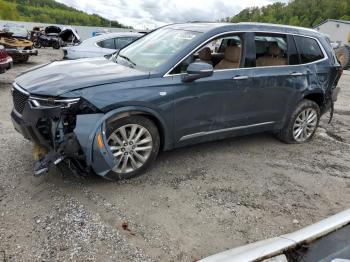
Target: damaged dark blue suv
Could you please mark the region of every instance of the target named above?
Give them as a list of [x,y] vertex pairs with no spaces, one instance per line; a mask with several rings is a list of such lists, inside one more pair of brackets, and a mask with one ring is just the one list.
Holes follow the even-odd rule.
[[35,164],[35,174],[41,174],[54,165],[67,164],[74,172],[85,173],[91,171],[110,179],[129,178],[144,172],[156,157],[159,151],[217,139],[265,131],[273,131],[283,141],[290,143],[302,143],[310,140],[314,135],[321,115],[331,109],[339,91],[337,84],[342,71],[327,37],[313,30],[294,27],[252,23],[227,24],[215,23],[190,23],[165,26],[150,33],[124,48],[109,59],[101,58],[54,62],[34,68],[18,77],[13,86],[13,108],[12,117],[15,128],[26,138],[39,145],[44,153]]

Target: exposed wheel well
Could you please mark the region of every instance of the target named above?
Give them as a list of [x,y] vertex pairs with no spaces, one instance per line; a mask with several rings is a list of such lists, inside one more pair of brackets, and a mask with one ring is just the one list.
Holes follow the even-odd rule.
[[324,104],[324,95],[321,93],[311,93],[313,94],[309,94],[304,97],[304,99],[307,99],[313,101],[318,104],[319,108],[323,108]]
[[133,115],[141,115],[151,120],[156,126],[158,130],[160,137],[160,150],[162,150],[164,146],[165,140],[165,132],[163,127],[161,123],[156,117],[151,114],[147,112],[141,111],[127,111],[129,112],[125,112],[118,114],[117,114],[107,119],[107,123],[115,121],[119,119]]

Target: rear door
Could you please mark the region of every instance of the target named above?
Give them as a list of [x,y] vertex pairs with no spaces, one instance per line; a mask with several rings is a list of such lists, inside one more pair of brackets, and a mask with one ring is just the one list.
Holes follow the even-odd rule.
[[307,89],[303,90],[303,94],[306,94],[310,92],[317,92],[322,93],[327,90],[331,87],[333,83],[329,81],[332,77],[330,76],[331,72],[330,67],[330,62],[327,58],[326,54],[323,50],[317,39],[305,36],[294,36],[298,52],[300,55],[300,67],[304,68],[307,75],[308,85]]
[[251,89],[252,95],[252,101],[255,105],[252,112],[250,112],[250,121],[253,123],[258,123],[271,122],[275,124],[282,123],[287,114],[288,109],[294,107],[299,98],[300,89],[305,89],[308,84],[308,79],[309,71],[303,65],[299,65],[299,56],[297,52],[296,46],[292,36],[284,34],[255,33],[254,38],[254,47],[250,50],[255,54],[251,54],[255,57],[255,67],[253,75],[253,80],[254,84]]

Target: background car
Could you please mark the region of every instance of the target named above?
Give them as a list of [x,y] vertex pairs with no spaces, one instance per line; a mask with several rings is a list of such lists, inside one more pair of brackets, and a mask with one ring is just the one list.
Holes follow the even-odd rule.
[[99,57],[112,54],[123,47],[139,38],[144,34],[131,32],[123,33],[118,33],[113,33],[105,34],[90,38],[82,42],[81,44],[73,46],[63,48],[64,52],[64,59],[75,59],[95,57]]
[[5,25],[1,31],[8,32],[12,33],[12,36],[19,39],[24,39],[28,40],[30,39],[30,35],[29,31],[25,29],[25,28],[21,26],[11,25]]
[[12,59],[7,53],[5,49],[1,44],[0,46],[0,73],[4,73],[5,72],[12,67],[13,60]]

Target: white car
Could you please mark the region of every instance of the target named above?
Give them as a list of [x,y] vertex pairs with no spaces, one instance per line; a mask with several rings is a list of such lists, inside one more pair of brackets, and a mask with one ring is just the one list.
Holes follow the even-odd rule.
[[64,59],[77,59],[84,58],[99,57],[113,54],[113,53],[122,48],[128,44],[134,41],[143,35],[142,33],[126,32],[119,32],[117,33],[112,33],[104,34],[84,40],[83,42],[77,45],[64,47],[63,49],[64,55]]

